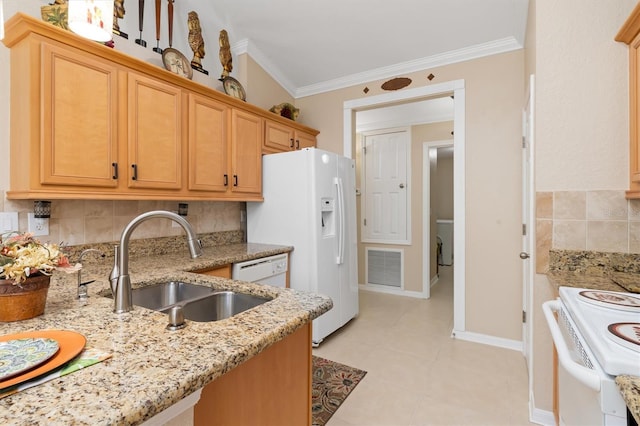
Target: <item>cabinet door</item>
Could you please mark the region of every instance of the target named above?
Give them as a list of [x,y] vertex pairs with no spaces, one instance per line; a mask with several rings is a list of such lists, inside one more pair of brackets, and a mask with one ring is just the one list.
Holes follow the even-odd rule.
[[182,122],[181,89],[172,85],[134,73],[129,73],[128,80],[128,102],[129,150],[128,154],[129,164],[129,187],[138,188],[180,189],[182,184],[181,179],[181,142]]
[[297,150],[309,147],[316,147],[316,137],[311,134],[299,131],[295,131],[295,148]]
[[42,172],[41,183],[46,184],[103,187],[116,187],[118,182],[113,171],[118,156],[117,145],[117,68],[107,62],[81,54],[74,49],[43,43],[41,48],[43,61],[41,98],[42,122],[40,167]]
[[284,152],[294,149],[294,133],[291,128],[267,119],[265,122],[265,130],[264,147],[268,151],[275,151]]
[[640,36],[638,34],[629,46],[629,58],[630,62],[629,66],[630,80],[629,96],[630,102],[630,191],[637,195],[640,191],[640,132],[639,130],[640,122]]
[[188,186],[189,190],[221,192],[226,192],[230,181],[228,166],[229,155],[228,126],[229,109],[226,105],[196,94],[189,94],[189,143],[188,165],[189,181]]
[[261,194],[261,151],[263,136],[263,121],[261,117],[236,109],[232,109],[231,134],[231,168],[232,172],[231,181],[231,191],[234,193],[248,193]]

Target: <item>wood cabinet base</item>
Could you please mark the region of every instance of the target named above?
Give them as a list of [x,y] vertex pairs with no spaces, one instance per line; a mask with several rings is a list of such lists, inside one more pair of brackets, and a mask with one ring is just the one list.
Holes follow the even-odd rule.
[[311,424],[311,396],[312,374],[311,345],[311,322],[290,335],[203,388],[200,401],[195,405],[194,416],[194,425],[222,425],[245,426],[265,425],[294,426]]

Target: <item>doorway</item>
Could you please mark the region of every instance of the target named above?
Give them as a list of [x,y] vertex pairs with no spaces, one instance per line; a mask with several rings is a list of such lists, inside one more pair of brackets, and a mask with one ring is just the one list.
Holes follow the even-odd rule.
[[[430,212],[423,215],[422,220],[423,237],[422,241],[423,251],[423,293],[425,298],[430,298],[431,286],[437,282],[439,278],[438,272],[440,266],[452,266],[454,257],[452,251],[453,243],[454,207],[453,198],[454,194],[453,185],[446,181],[453,178],[453,172],[452,167],[448,167],[448,173],[440,173],[444,162],[453,164],[453,140],[424,142],[422,146],[423,178],[422,182],[423,202],[422,212]],[[440,224],[446,222],[447,227]]]
[[465,309],[466,305],[465,296],[465,192],[465,91],[464,80],[457,80],[449,82],[413,89],[406,90],[346,101],[343,108],[344,126],[343,150],[345,157],[354,158],[355,134],[355,118],[356,112],[399,104],[403,104],[446,96],[452,96],[454,100],[454,233],[454,256],[456,260],[454,264],[454,323],[452,334],[462,333],[466,330],[465,321]]

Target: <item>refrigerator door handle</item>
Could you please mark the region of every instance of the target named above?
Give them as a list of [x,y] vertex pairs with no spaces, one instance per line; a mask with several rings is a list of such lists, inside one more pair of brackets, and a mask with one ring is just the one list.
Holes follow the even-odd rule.
[[339,223],[338,236],[338,254],[336,262],[339,265],[344,263],[344,256],[345,234],[345,209],[344,202],[345,204],[344,193],[342,178],[336,177],[335,182],[337,190],[337,202]]

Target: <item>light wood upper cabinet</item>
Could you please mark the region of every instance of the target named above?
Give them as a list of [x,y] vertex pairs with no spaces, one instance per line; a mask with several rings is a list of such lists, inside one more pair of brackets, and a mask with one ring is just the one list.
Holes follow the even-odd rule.
[[[143,61],[22,13],[18,13],[5,22],[5,38],[1,41],[10,48],[11,88],[10,181],[7,199],[230,200],[261,201],[261,153],[279,151],[276,132],[282,131],[299,146],[314,144],[317,131],[172,73],[156,65]],[[272,123],[276,147],[267,149],[265,121]]]
[[261,117],[244,111],[229,107],[225,104],[199,95],[189,94],[189,190],[221,194],[229,198],[240,198],[248,194],[261,195],[261,147],[263,136],[262,128],[263,122]]
[[[43,64],[41,101],[42,107],[42,155],[39,159],[42,172],[41,184],[108,187],[116,187],[118,183],[114,177],[113,163],[117,162],[118,153],[117,140],[117,68],[108,62],[85,57],[77,50],[43,43],[41,48]],[[15,117],[14,124],[28,117]],[[21,126],[18,131],[25,128]]]
[[189,190],[199,191],[226,192],[228,187],[229,179],[229,142],[228,121],[230,116],[229,112],[230,108],[224,104],[196,94],[189,94],[189,162],[188,166],[189,174]]
[[284,125],[270,120],[265,120],[265,130],[264,147],[266,151],[283,152],[293,150],[295,146],[294,132],[293,128]]
[[230,189],[232,193],[249,193],[260,194],[262,190],[262,177],[261,173],[262,163],[263,119],[256,115],[237,109],[233,109],[231,117],[231,164]]
[[311,147],[315,147],[317,142],[316,140],[316,136],[312,134],[296,130],[294,139],[295,141],[295,149],[301,149]]
[[182,93],[180,88],[161,81],[130,72],[128,78],[128,186],[132,188],[171,189],[180,189],[182,185],[181,167],[182,161]]
[[303,131],[281,123],[270,120],[265,120],[265,133],[263,149],[264,153],[283,152],[316,146],[316,135],[312,133]]
[[640,2],[634,9],[616,36],[614,40],[623,42],[629,45],[629,104],[630,142],[629,146],[630,158],[630,184],[629,189],[626,194],[627,198],[640,198],[640,133],[639,129],[640,121],[640,55],[639,51],[640,47]]

